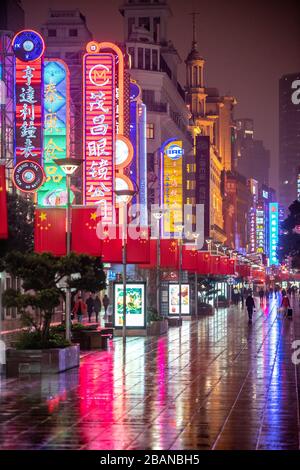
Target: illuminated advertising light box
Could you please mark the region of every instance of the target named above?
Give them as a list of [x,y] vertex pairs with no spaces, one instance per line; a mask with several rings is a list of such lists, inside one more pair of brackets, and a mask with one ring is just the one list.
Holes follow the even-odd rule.
[[279,218],[278,203],[270,203],[269,206],[269,265],[278,265],[279,263],[277,256],[278,241],[279,231]]
[[196,172],[195,176],[197,187],[197,192],[198,194],[196,200],[197,204],[204,204],[204,236],[209,238],[210,232],[210,182],[211,178],[210,157],[210,140],[209,136],[196,136]]
[[262,206],[258,206],[256,210],[256,252],[259,253],[264,253],[265,251],[265,217],[264,210]]
[[84,173],[83,177],[84,185],[84,205],[102,205],[103,222],[112,222],[112,209],[114,201],[114,163],[115,129],[115,59],[113,54],[109,53],[88,53],[84,55],[83,64],[83,136],[84,158]]
[[46,177],[45,182],[38,192],[38,206],[65,206],[67,202],[66,176],[63,170],[54,162],[58,159],[69,157],[69,129],[70,117],[69,112],[70,108],[69,95],[69,73],[67,65],[59,59],[49,59],[44,61],[44,134],[43,138],[44,144],[44,152],[43,165]]
[[[145,293],[146,283],[139,282],[135,283],[129,281],[126,285],[126,328],[146,328],[146,298]],[[113,323],[115,328],[122,328],[123,324],[123,283],[114,283],[114,304]]]
[[42,167],[42,159],[43,137],[42,129],[43,109],[43,55],[45,47],[43,39],[38,32],[30,30],[25,30],[16,34],[12,42],[12,47],[15,58],[14,63],[15,80],[14,97],[15,120],[14,167],[13,180],[18,189],[25,192],[32,192],[37,190],[42,184],[44,180],[44,173]]
[[161,199],[165,207],[169,207],[169,211],[164,215],[163,226],[163,232],[164,236],[169,236],[172,234],[177,234],[178,232],[176,225],[182,225],[183,221],[183,184],[182,180],[183,174],[183,155],[184,153],[182,141],[173,139],[165,142],[162,149],[162,186],[161,184],[162,192]]
[[[179,315],[179,284],[169,284],[169,315]],[[190,315],[190,290],[188,284],[181,284],[181,315]]]

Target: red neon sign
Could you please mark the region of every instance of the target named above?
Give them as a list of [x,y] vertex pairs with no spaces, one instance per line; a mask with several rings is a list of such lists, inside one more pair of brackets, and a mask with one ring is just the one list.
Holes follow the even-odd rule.
[[42,59],[40,58],[34,61],[24,62],[16,58],[16,76],[15,95],[16,105],[15,109],[16,115],[16,134],[15,157],[15,165],[28,160],[41,164],[42,158]]
[[84,127],[83,131],[84,159],[84,201],[86,205],[101,205],[103,221],[111,221],[114,198],[114,156],[115,134],[115,71],[114,67],[115,61],[113,54],[107,53],[89,53],[84,55],[83,68],[83,79]]

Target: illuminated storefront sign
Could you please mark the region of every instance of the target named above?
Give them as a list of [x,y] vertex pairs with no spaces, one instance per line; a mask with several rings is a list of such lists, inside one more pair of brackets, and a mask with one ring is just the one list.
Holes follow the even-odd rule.
[[162,152],[162,201],[165,207],[169,207],[169,211],[165,214],[163,224],[163,231],[165,236],[179,232],[175,225],[182,225],[183,221],[183,213],[182,209],[183,205],[183,184],[182,180],[183,174],[183,146],[182,141],[172,139],[168,141],[163,145]]
[[35,191],[42,185],[44,178],[43,170],[41,171],[43,138],[42,129],[43,107],[43,64],[44,42],[41,36],[34,31],[29,30],[25,30],[18,33],[13,39],[12,46],[15,57],[15,158],[14,184],[22,191]]
[[299,202],[300,200],[300,169],[298,170],[297,181],[297,198]]
[[255,208],[252,207],[249,212],[249,226],[250,238],[249,236],[250,242],[250,253],[255,253],[256,249],[256,219],[255,215],[256,213]]
[[109,53],[88,53],[84,55],[83,70],[83,103],[84,113],[83,117],[84,131],[84,203],[87,205],[101,205],[103,220],[109,222],[112,218],[112,208],[114,200],[114,157],[115,135],[115,59],[113,54]]
[[69,112],[70,108],[69,97],[69,73],[67,65],[62,61],[58,59],[48,60],[44,62],[44,151],[43,165],[46,176],[46,181],[38,192],[38,202],[39,206],[57,206],[66,205],[67,201],[66,180],[65,174],[59,166],[54,162],[58,159],[69,157],[69,129],[70,117]]
[[[169,284],[169,315],[179,315],[179,284]],[[181,284],[181,313],[184,315],[190,315],[190,299],[189,284]]]
[[210,232],[210,174],[210,143],[209,136],[196,136],[196,173],[195,177],[197,186],[197,193],[196,204],[204,204],[204,236],[209,238]]
[[[126,283],[126,328],[146,328],[146,315],[145,317],[146,307],[145,283]],[[114,283],[114,315],[113,319],[114,327],[118,328],[123,326],[123,284],[119,283]]]
[[265,217],[264,210],[263,206],[259,205],[256,210],[256,252],[259,253],[264,253],[265,251]]
[[277,265],[279,264],[277,256],[278,239],[279,227],[279,220],[278,203],[270,203],[269,206],[269,265]]

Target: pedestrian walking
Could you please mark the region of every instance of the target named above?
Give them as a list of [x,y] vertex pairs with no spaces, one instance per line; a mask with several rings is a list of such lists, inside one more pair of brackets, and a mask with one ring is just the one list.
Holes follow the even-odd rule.
[[260,303],[263,303],[264,297],[265,294],[263,289],[260,289],[259,291]]
[[250,292],[246,300],[246,306],[248,314],[249,322],[252,322],[253,311],[255,307],[255,303],[253,297],[251,293]]
[[91,321],[91,319],[93,314],[95,310],[95,300],[92,295],[91,293],[90,295],[86,301],[88,317],[89,324]]
[[94,303],[94,307],[96,319],[96,323],[98,323],[99,318],[99,314],[101,311],[102,304],[101,306],[101,301],[98,295],[95,298]]
[[85,302],[83,300],[81,296],[78,296],[78,298],[74,305],[73,312],[74,315],[77,316],[78,322],[81,323],[83,318],[83,315],[85,315],[87,311],[87,306]]
[[288,313],[288,309],[290,308],[290,303],[289,299],[287,295],[284,295],[282,299],[281,306],[281,308],[283,308],[284,314],[286,317]]
[[105,294],[102,301],[103,303],[105,314],[105,318],[107,321],[107,312],[110,302],[109,297]]

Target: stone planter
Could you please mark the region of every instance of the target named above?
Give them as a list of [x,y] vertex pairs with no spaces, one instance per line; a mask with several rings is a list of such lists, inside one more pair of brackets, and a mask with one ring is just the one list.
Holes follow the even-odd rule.
[[205,315],[212,315],[214,312],[214,307],[213,307],[209,304],[205,304],[207,305],[198,305],[198,316]]
[[215,300],[214,305],[214,306],[220,308],[228,308],[230,305],[229,301],[225,300],[226,301],[220,300],[222,301],[218,301],[218,304]]
[[24,350],[8,349],[6,356],[6,373],[7,377],[17,377],[23,374],[53,374],[65,371],[72,368],[79,367],[80,359],[80,349],[78,344],[64,348],[60,348],[40,350]]
[[104,330],[99,330],[88,328],[90,329],[73,331],[72,334],[72,342],[80,344],[80,349],[85,351],[89,350],[98,349],[107,349],[107,337],[112,338],[114,333],[113,328],[108,328]]
[[166,334],[168,331],[168,320],[167,319],[165,320],[151,322],[148,326],[147,324],[147,336],[158,336]]
[[168,324],[168,326],[171,327],[178,327],[182,325],[182,317],[181,319],[178,317],[169,317],[167,318]]

